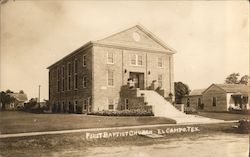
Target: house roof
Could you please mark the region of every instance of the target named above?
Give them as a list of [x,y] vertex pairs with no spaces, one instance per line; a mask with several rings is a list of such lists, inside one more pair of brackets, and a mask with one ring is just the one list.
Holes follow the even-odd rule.
[[189,96],[202,95],[202,93],[207,89],[196,89],[192,90],[189,94]]
[[245,95],[247,95],[249,90],[249,86],[242,84],[213,84],[207,88],[203,93],[209,89],[210,87],[215,86],[221,89],[227,93],[241,93]]
[[223,89],[225,92],[230,93],[234,93],[238,92],[243,93],[248,93],[248,86],[243,84],[214,84],[217,86]]
[[[169,54],[173,54],[176,53],[176,50],[175,50],[161,40],[143,26],[138,24],[125,30],[113,34],[107,37],[100,40],[92,41],[90,41],[84,45],[74,51],[56,62],[48,67],[46,68],[49,69],[58,63],[62,60],[75,54],[81,51],[82,50],[94,45],[104,45],[109,46],[126,47],[128,48],[129,47],[133,49],[147,50],[162,52],[165,52]],[[136,30],[137,28],[137,34],[139,30],[140,31],[142,36],[148,39],[148,41],[152,40],[152,44],[154,41],[154,44],[150,45],[145,44],[147,43],[141,43],[145,45],[143,46],[138,46],[138,42],[137,44],[131,44],[131,42],[128,44],[125,43],[130,41],[129,40],[119,41],[119,37],[126,37],[126,32],[128,32],[130,30]]]
[[10,96],[14,97],[17,101],[22,102],[24,102],[28,100],[27,95],[26,94],[14,93],[9,93]]

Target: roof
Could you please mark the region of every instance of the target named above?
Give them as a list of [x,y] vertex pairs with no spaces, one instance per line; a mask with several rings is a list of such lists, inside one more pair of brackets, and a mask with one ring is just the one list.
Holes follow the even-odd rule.
[[203,95],[201,94],[207,89],[196,89],[192,90],[189,94],[189,96],[199,95]]
[[28,99],[26,94],[16,93],[9,93],[10,96],[14,97],[17,101],[22,102],[24,102],[28,100]]
[[[81,51],[82,50],[94,45],[103,45],[110,46],[125,47],[129,47],[134,49],[147,50],[162,52],[166,52],[167,53],[172,54],[176,53],[176,51],[161,40],[148,30],[144,27],[141,25],[136,25],[127,29],[114,34],[100,40],[92,41],[89,42],[85,44],[79,48],[69,54],[56,62],[48,67],[46,68],[49,69],[64,59],[69,57]],[[131,30],[135,30],[136,29],[142,32],[147,39],[150,40],[155,43],[153,47],[153,45],[149,45],[145,47],[141,47],[135,44],[129,45],[126,44],[122,41],[118,41],[119,37],[125,37],[125,33]],[[123,41],[129,42],[127,39]],[[148,44],[143,43],[144,45],[144,46]],[[156,46],[158,43],[158,49],[157,46]]]
[[249,86],[242,84],[213,84],[206,89],[207,91],[210,87],[215,86],[221,89],[227,93],[237,93],[248,94],[249,88]]

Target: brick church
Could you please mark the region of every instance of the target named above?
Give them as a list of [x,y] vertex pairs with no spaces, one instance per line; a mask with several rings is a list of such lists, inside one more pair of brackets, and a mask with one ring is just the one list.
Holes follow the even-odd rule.
[[[173,73],[173,54],[176,52],[168,46],[149,31],[142,26],[138,25],[133,27],[112,35],[101,40],[91,41],[76,50],[55,63],[48,67],[49,71],[49,99],[53,112],[74,112],[86,113],[95,111],[110,110],[116,110],[133,109],[133,106],[140,105],[141,96],[131,95],[132,91],[149,90],[155,90],[162,96],[166,98],[174,94]],[[126,88],[128,80],[132,80],[134,83],[134,89]],[[136,104],[130,104],[136,102]]]

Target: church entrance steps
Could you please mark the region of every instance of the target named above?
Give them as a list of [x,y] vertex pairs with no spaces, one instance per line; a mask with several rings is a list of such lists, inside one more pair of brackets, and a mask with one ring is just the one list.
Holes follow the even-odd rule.
[[170,118],[176,120],[177,123],[200,123],[219,122],[223,122],[223,120],[219,120],[195,115],[188,115],[180,111],[174,107],[171,103],[164,99],[164,97],[163,97],[156,92],[152,90],[139,90],[140,94],[144,94],[145,100],[146,103],[147,101],[147,105],[151,105],[155,116],[160,117],[165,117]]

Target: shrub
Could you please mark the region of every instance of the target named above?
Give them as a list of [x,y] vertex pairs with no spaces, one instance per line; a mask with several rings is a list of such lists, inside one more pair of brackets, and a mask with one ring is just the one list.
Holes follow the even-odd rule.
[[239,128],[238,126],[240,133],[249,133],[250,131],[250,121],[248,120],[240,120],[239,123]]
[[102,110],[104,111],[99,111],[88,113],[90,115],[108,116],[154,116],[153,112],[152,111],[140,110],[126,110],[116,111]]
[[198,113],[196,109],[194,108],[185,108],[184,111],[186,114],[194,114]]

